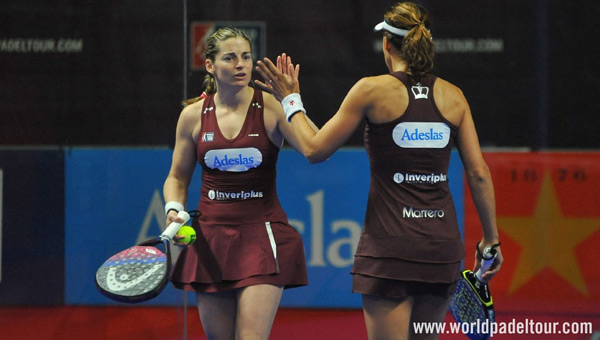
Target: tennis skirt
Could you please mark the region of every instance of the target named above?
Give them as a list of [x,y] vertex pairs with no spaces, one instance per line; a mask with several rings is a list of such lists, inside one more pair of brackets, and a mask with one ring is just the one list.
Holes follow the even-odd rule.
[[356,256],[352,271],[353,277],[352,292],[386,297],[403,298],[414,295],[432,295],[444,298],[450,298],[455,291],[460,276],[461,262],[451,263],[433,263],[409,261],[396,258],[381,258]]
[[188,291],[201,292],[218,292],[260,284],[268,284],[290,288],[308,285],[304,248],[301,237],[295,229],[286,223],[272,222],[244,225],[199,225],[195,219],[193,226],[197,231],[197,239],[193,244],[182,250],[175,264],[171,277],[171,281],[174,287]]

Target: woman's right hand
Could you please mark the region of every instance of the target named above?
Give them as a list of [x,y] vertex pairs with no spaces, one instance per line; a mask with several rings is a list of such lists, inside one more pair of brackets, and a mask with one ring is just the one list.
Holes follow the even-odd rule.
[[[170,210],[167,216],[166,224],[167,228],[171,223],[177,222],[175,223],[183,223],[187,222],[180,217],[179,217],[177,212],[174,210]],[[173,237],[174,245],[182,247],[187,247],[187,244],[181,242],[185,237],[181,235],[175,234]]]
[[300,93],[298,77],[299,79],[299,65],[293,65],[290,57],[283,53],[282,55],[277,57],[277,66],[268,58],[264,58],[264,61],[258,61],[256,69],[266,82],[255,80],[255,84],[259,86],[262,89],[272,94],[278,101],[282,101],[287,96],[292,93]]
[[172,222],[182,223],[187,222],[180,217],[179,217],[177,212],[174,210],[170,210],[167,216],[166,225],[167,228]]

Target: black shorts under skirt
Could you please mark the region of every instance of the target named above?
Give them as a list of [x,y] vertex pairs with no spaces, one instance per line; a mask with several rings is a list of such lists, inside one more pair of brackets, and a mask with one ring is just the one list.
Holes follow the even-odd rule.
[[451,283],[438,283],[411,281],[407,281],[376,277],[359,274],[353,274],[353,292],[357,293],[387,297],[400,298],[417,295],[431,295],[443,298],[450,298],[456,290],[458,280]]

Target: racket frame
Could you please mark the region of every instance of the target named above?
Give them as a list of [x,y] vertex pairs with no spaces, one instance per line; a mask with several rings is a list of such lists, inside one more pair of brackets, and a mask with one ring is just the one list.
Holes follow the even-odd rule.
[[[184,211],[178,212],[178,216],[185,221],[181,223],[177,222],[172,222],[161,235],[142,242],[137,245],[138,246],[152,247],[159,251],[161,251],[155,246],[162,244],[165,249],[164,254],[166,258],[166,265],[165,274],[159,285],[150,291],[139,295],[121,295],[117,292],[112,292],[105,289],[102,286],[98,281],[98,276],[96,276],[96,285],[99,291],[105,296],[113,300],[126,303],[137,303],[147,301],[159,295],[163,291],[167,284],[171,268],[171,254],[170,245],[173,239],[173,237],[181,227],[190,219],[190,215]],[[105,265],[103,264],[98,270],[97,272]]]
[[[494,322],[495,320],[495,314],[493,300],[487,283],[482,280],[482,275],[491,268],[497,256],[497,252],[495,248],[500,244],[483,249],[483,253],[479,252],[479,244],[477,244],[477,251],[482,257],[478,271],[474,273],[470,270],[464,270],[461,274],[459,285],[463,284],[468,286],[461,289],[470,289],[472,293],[471,295],[475,295],[481,304],[481,308],[485,319],[481,321]],[[465,334],[469,339],[476,340],[489,339],[491,334],[475,333],[468,333],[470,334]],[[453,302],[451,302],[450,307],[452,314],[457,322],[460,323],[466,322],[457,318],[458,311],[453,310]],[[481,295],[482,290],[489,300],[487,302]],[[461,287],[459,286],[452,299],[454,300]]]

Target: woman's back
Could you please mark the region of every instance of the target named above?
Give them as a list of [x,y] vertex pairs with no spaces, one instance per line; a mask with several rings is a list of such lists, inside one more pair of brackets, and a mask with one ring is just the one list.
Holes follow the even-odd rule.
[[[389,74],[364,78],[355,85],[360,87],[362,93],[367,96],[372,104],[368,109],[365,115],[370,122],[377,123],[382,123],[389,122],[403,115],[408,105],[409,99],[409,91],[404,83],[400,82],[394,77]],[[459,127],[466,109],[468,109],[467,103],[460,89],[446,80],[437,77],[433,89],[433,95],[435,99],[435,103],[442,115],[455,126]]]

